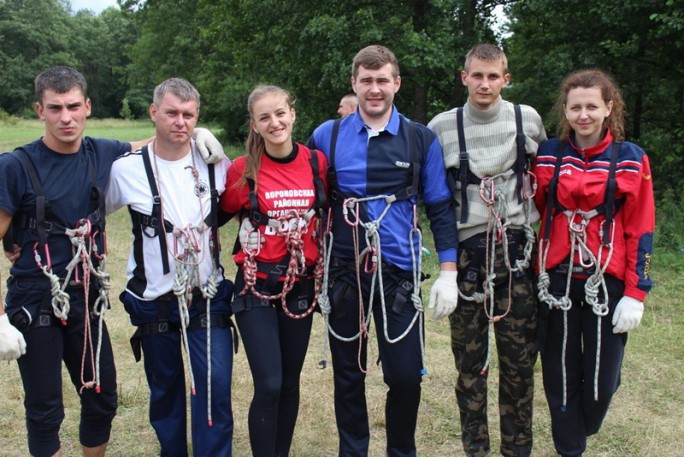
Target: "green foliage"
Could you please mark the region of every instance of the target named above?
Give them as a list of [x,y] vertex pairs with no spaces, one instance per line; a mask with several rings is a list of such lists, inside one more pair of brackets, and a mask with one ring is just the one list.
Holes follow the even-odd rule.
[[119,113],[119,114],[122,118],[126,120],[130,120],[133,119],[133,115],[127,98],[124,98],[122,102],[122,107]]
[[65,1],[59,0],[1,0],[0,8],[0,106],[9,113],[25,115],[34,102],[33,79],[39,72],[56,65],[66,65],[74,67],[83,73],[89,84],[89,95],[93,102],[93,117],[109,117],[118,115],[117,111],[125,92],[123,76],[127,58],[123,51],[135,38],[135,30],[119,11],[113,8],[106,9],[100,16],[94,16],[88,10],[73,14]]

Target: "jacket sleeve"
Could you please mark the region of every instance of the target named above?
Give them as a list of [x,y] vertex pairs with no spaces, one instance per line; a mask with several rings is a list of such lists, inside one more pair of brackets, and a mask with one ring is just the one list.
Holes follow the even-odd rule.
[[650,274],[651,262],[653,251],[653,236],[655,225],[655,208],[651,170],[648,158],[644,153],[642,161],[639,179],[635,180],[635,187],[626,195],[626,199],[622,209],[626,250],[625,295],[643,301],[653,285]]

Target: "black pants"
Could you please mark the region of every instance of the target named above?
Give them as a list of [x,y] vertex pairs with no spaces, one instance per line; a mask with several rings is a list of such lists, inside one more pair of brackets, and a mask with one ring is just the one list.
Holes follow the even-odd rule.
[[[280,299],[264,302],[247,293],[247,297],[236,295],[235,317],[249,364],[254,386],[254,395],[250,406],[248,423],[251,448],[254,457],[288,456],[298,414],[300,398],[300,375],[307,351],[311,330],[313,315],[311,314],[301,319],[294,319],[286,315],[282,309]],[[313,300],[309,282],[305,280],[295,285],[288,295],[287,306],[292,314],[301,314]],[[240,271],[236,279],[236,290],[241,290],[245,284]],[[271,295],[278,292],[270,291]]]
[[[622,296],[624,284],[611,276],[606,276],[609,298],[609,314],[599,318],[585,302],[584,280],[573,278],[570,293],[572,306],[567,312],[557,309],[549,310],[545,303],[540,304],[540,322],[545,334],[540,346],[545,392],[552,420],[552,433],[556,451],[563,456],[572,457],[582,455],[586,448],[586,437],[598,432],[605,417],[612,398],[620,383],[621,368],[627,337],[627,333],[613,334],[612,318],[615,306]],[[551,292],[564,290],[565,275],[551,275]],[[600,357],[598,379],[595,383],[595,373],[599,324],[600,328]],[[563,356],[564,340],[568,345]],[[595,389],[598,389],[598,399],[595,398]],[[564,381],[563,364],[566,372]],[[567,331],[564,330],[567,317]]]
[[[79,433],[80,443],[87,447],[96,447],[109,442],[112,421],[116,414],[117,404],[116,372],[110,338],[105,324],[102,329],[102,346],[100,356],[100,393],[90,388],[82,388],[82,383],[94,380],[92,361],[95,356],[86,344],[85,363],[82,368],[84,341],[85,296],[82,288],[67,289],[70,295],[70,311],[65,325],[60,324],[54,317],[49,306],[51,295],[47,281],[23,280],[14,278],[8,281],[7,312],[23,333],[27,344],[27,353],[17,360],[24,388],[29,451],[35,457],[51,456],[60,449],[59,431],[64,417],[62,373],[63,360],[75,389],[79,394],[81,409]],[[94,351],[98,340],[98,320],[90,315],[90,324]],[[32,315],[32,324],[23,321],[25,314],[22,307]],[[89,297],[89,305],[93,304],[97,297],[97,292],[92,290]],[[17,325],[19,319],[27,326]]]
[[[421,395],[422,365],[421,343],[418,322],[404,338],[392,344],[387,341],[384,334],[384,317],[382,312],[379,292],[375,293],[373,309],[373,319],[375,323],[384,383],[389,387],[386,398],[385,417],[387,440],[387,457],[416,456],[415,435],[418,409]],[[367,456],[369,444],[369,425],[365,391],[365,374],[360,367],[367,367],[367,339],[344,342],[330,335],[330,345],[334,374],[334,387],[335,411],[340,442],[339,457]],[[329,291],[332,309],[330,325],[337,334],[349,338],[359,332],[359,307],[358,290],[354,271],[343,267],[331,272],[332,281]],[[416,311],[409,297],[412,285],[412,272],[395,272],[385,274],[383,280],[387,306],[386,313],[389,338],[395,339],[407,329],[415,316]],[[361,273],[364,313],[368,312],[371,276]]]

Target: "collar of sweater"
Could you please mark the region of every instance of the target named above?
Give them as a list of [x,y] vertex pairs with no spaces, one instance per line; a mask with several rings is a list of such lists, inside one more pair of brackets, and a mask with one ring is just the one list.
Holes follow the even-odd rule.
[[468,101],[463,108],[466,115],[472,122],[484,124],[492,122],[498,117],[502,110],[503,100],[500,95],[497,101],[490,109],[484,110],[479,109]]

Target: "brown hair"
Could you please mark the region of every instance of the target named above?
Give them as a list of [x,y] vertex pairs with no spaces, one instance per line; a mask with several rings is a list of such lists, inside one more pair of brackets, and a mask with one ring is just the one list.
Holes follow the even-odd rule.
[[559,96],[555,106],[556,111],[560,117],[560,121],[558,125],[558,135],[561,141],[567,141],[572,129],[564,113],[565,106],[567,102],[567,97],[570,90],[580,87],[583,88],[590,88],[595,87],[600,89],[602,98],[607,105],[612,100],[613,106],[610,115],[604,120],[603,129],[610,129],[613,136],[616,141],[624,141],[624,128],[625,106],[620,90],[612,77],[602,70],[596,69],[585,69],[576,71],[567,76],[561,83]]
[[490,62],[502,61],[503,65],[503,70],[504,74],[508,74],[508,65],[507,58],[503,50],[492,44],[477,44],[466,54],[465,61],[464,70],[467,74],[471,62],[474,58]]
[[[266,151],[264,139],[255,130],[250,123],[247,140],[246,141],[246,152],[245,156],[246,162],[245,168],[242,176],[237,182],[235,187],[239,187],[245,184],[247,178],[253,179],[256,189],[258,171],[260,167],[263,155]],[[248,98],[247,107],[250,117],[250,121],[253,121],[253,108],[255,103],[267,95],[274,94],[284,96],[287,106],[293,109],[294,101],[290,93],[286,90],[280,87],[272,85],[258,85],[253,89]]]
[[36,76],[34,83],[35,95],[38,103],[42,105],[42,101],[45,91],[51,90],[59,94],[64,94],[75,88],[79,89],[87,100],[87,83],[83,75],[75,69],[64,66],[57,66],[47,69]]
[[357,53],[353,60],[352,67],[352,76],[355,77],[358,75],[358,69],[362,66],[367,69],[376,70],[384,66],[388,63],[392,65],[392,75],[395,79],[400,74],[398,60],[392,51],[385,47],[380,45],[372,45],[364,48]]

